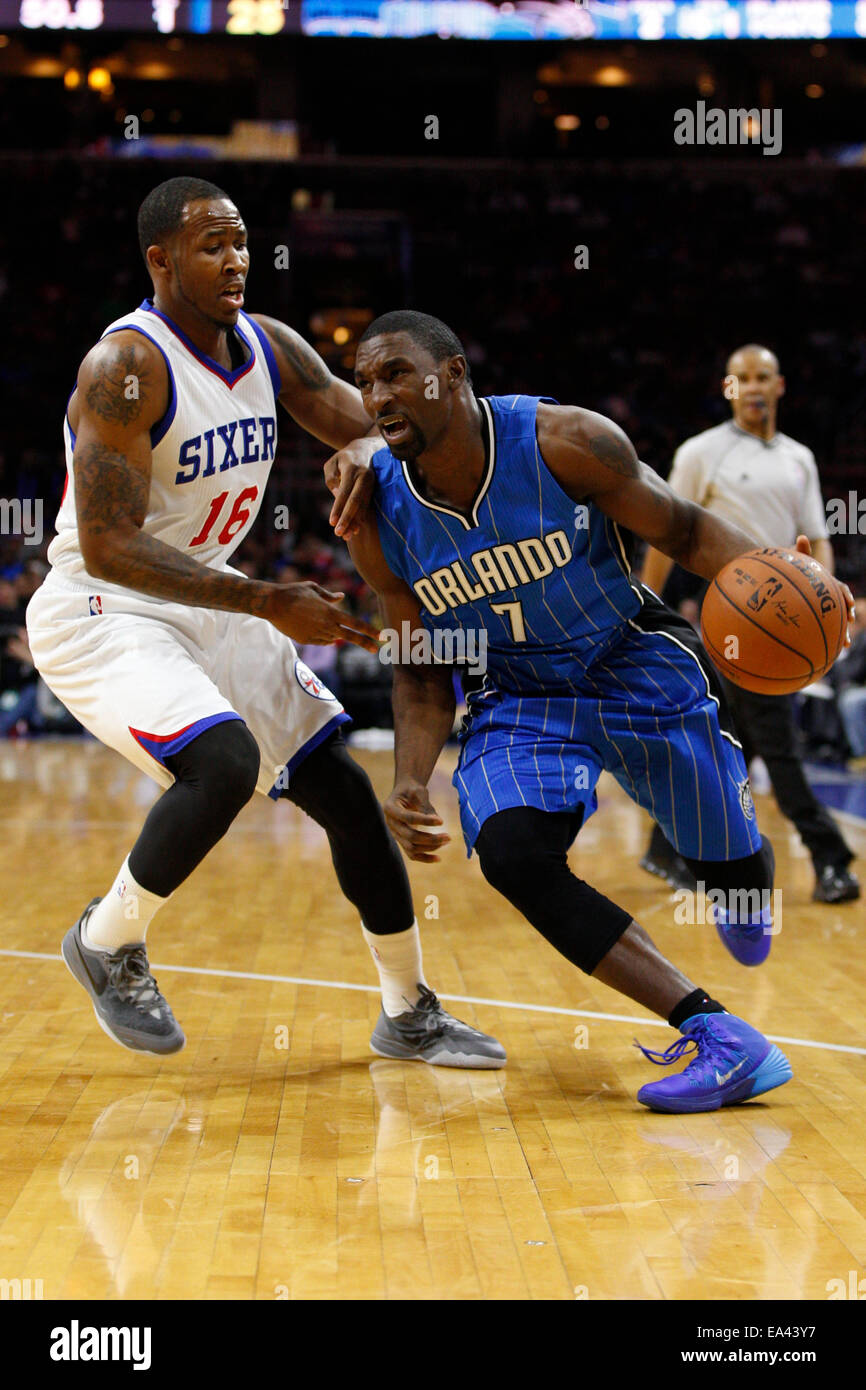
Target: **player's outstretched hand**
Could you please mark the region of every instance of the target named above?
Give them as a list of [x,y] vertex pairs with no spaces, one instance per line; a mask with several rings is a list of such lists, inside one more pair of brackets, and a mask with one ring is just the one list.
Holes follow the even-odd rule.
[[297,643],[325,645],[341,640],[349,641],[375,654],[381,649],[378,634],[372,626],[362,619],[354,617],[337,606],[344,597],[343,593],[329,591],[314,582],[300,582],[274,586],[270,593],[262,616]]
[[369,462],[372,456],[382,445],[381,439],[366,438],[354,441],[328,459],[324,466],[325,484],[335,496],[329,519],[337,535],[346,539],[356,534],[365,515],[375,484],[375,476]]
[[[848,586],[837,580],[842,590],[847,604],[849,624],[855,621],[855,602],[853,594]],[[800,553],[811,556],[812,552],[810,540],[802,534],[797,537],[796,544],[796,550]],[[846,633],[845,647],[849,647],[851,643],[850,628]]]
[[388,825],[398,843],[411,860],[424,863],[439,862],[439,855],[434,852],[450,841],[449,835],[424,829],[431,826],[441,826],[443,822],[431,804],[427,788],[420,783],[404,781],[395,785],[384,807],[384,813]]

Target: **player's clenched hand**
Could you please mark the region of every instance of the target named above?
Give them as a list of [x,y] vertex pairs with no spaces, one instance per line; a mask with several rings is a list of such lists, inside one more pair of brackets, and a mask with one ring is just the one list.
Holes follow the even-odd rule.
[[374,489],[375,475],[369,463],[372,454],[383,444],[381,438],[356,440],[329,458],[324,466],[325,484],[335,496],[329,520],[338,536],[348,538],[356,534],[362,521]]
[[379,652],[379,640],[375,629],[361,618],[356,618],[337,606],[344,597],[343,593],[329,591],[314,582],[301,582],[274,586],[269,592],[261,615],[297,643],[325,645],[341,640],[349,641],[373,653]]
[[420,783],[404,781],[395,785],[384,807],[385,818],[395,838],[409,858],[418,862],[428,863],[439,862],[439,855],[433,852],[449,842],[450,836],[443,832],[439,833],[424,828],[444,824],[430,802],[427,788]]

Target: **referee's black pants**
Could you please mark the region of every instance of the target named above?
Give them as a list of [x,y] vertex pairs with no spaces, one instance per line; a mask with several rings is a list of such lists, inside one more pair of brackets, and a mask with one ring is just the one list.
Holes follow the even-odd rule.
[[742,744],[747,767],[755,756],[760,756],[765,762],[779,809],[794,824],[811,855],[818,876],[825,867],[845,868],[854,857],[834,820],[816,798],[807,780],[799,750],[792,697],[758,694],[739,688],[723,677],[723,682],[735,729]]

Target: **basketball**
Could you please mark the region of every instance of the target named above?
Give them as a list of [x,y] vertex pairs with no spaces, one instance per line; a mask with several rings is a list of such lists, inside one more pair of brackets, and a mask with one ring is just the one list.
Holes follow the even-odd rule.
[[701,617],[702,637],[707,651],[716,666],[733,684],[756,693],[781,695],[798,691],[827,673],[844,645],[848,621],[846,600],[841,585],[817,560],[795,551],[765,546],[747,553],[728,563],[714,578],[704,600]]

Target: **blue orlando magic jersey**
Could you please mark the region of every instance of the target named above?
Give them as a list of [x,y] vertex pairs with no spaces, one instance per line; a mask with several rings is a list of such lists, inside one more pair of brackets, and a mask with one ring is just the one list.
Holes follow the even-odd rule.
[[[431,630],[484,629],[487,639],[485,690],[470,694],[455,779],[466,846],[470,854],[487,819],[511,807],[575,813],[583,825],[597,807],[596,783],[606,769],[634,801],[652,814],[678,852],[697,860],[731,860],[754,854],[760,844],[742,751],[726,724],[718,679],[704,658],[692,627],[631,580],[618,527],[591,503],[574,503],[559,486],[540,455],[535,435],[538,398],[519,395],[480,400],[487,445],[486,470],[468,515],[422,498],[409,468],[383,449],[373,457],[378,483],[375,497],[379,534],[388,566],[417,594],[425,623]],[[459,650],[460,643],[441,642],[440,651]]]
[[496,687],[514,692],[581,693],[580,676],[619,639],[628,621],[641,609],[641,594],[631,580],[619,528],[592,503],[575,503],[563,490],[542,459],[536,439],[536,412],[539,401],[552,398],[514,395],[480,399],[487,450],[486,469],[469,515],[422,498],[408,466],[383,449],[372,459],[378,483],[375,501],[381,543],[388,566],[416,592],[428,628],[487,630],[487,671]]

